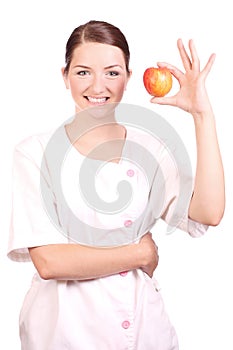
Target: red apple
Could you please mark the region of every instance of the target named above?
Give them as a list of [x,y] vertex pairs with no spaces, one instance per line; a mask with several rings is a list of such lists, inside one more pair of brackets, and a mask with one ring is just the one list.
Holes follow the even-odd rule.
[[168,69],[166,68],[161,68],[151,67],[146,69],[144,73],[143,78],[144,85],[148,93],[156,97],[161,97],[165,96],[171,89],[172,87],[172,75]]

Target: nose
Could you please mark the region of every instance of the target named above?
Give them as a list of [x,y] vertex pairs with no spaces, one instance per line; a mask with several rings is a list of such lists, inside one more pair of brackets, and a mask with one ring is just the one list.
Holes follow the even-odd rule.
[[103,76],[99,74],[95,74],[97,75],[94,75],[92,82],[92,88],[93,94],[99,95],[100,94],[104,92],[105,90],[105,84]]

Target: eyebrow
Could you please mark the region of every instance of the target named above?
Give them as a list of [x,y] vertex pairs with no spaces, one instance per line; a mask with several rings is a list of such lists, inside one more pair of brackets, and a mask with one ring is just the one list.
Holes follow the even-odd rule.
[[[109,69],[118,67],[122,69],[124,68],[120,65],[118,64],[112,64],[114,65],[110,65],[103,68],[105,69]],[[76,65],[72,68],[81,68],[86,69],[90,69],[92,68],[84,65]]]

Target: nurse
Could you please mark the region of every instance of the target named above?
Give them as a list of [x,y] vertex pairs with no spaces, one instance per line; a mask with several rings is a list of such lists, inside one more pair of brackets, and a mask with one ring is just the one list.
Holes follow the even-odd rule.
[[[170,152],[161,140],[153,138],[144,131],[116,121],[115,109],[122,99],[131,75],[129,64],[130,53],[126,39],[117,27],[102,21],[91,21],[76,28],[71,35],[66,45],[66,64],[62,71],[66,88],[70,90],[75,106],[75,116],[56,131],[31,136],[16,146],[14,157],[13,198],[12,217],[8,256],[15,261],[31,261],[36,269],[32,285],[25,298],[20,315],[20,334],[22,350],[119,350],[123,349],[148,350],[178,350],[178,341],[175,331],[164,308],[163,301],[153,275],[158,263],[158,249],[149,231],[160,218],[171,224],[179,198],[179,173]],[[193,40],[189,41],[189,55],[180,39],[177,46],[184,68],[183,72],[170,64],[158,63],[162,67],[166,66],[178,81],[181,88],[175,96],[150,99],[152,103],[175,106],[189,113],[194,122],[197,147],[197,158],[195,180],[185,206],[175,226],[196,237],[204,234],[209,225],[218,226],[223,215],[225,205],[223,168],[218,143],[214,116],[205,86],[205,81],[214,61],[214,55],[211,55],[204,69],[200,71],[200,64]],[[99,195],[111,210],[107,212],[86,204],[86,196],[79,191],[76,182],[86,160],[96,169],[98,163],[102,164],[96,175],[96,182]],[[118,206],[111,208],[117,183],[123,180],[129,182],[134,195],[121,211]],[[147,179],[142,167],[135,167],[135,161],[147,167],[148,154],[157,161],[150,163],[151,176]],[[160,202],[155,205],[153,194],[155,189]],[[87,192],[91,188],[90,181],[83,182]],[[59,156],[64,170],[60,170]],[[60,155],[69,149],[65,157]],[[53,144],[53,152],[48,151]],[[134,161],[130,162],[129,153]]]

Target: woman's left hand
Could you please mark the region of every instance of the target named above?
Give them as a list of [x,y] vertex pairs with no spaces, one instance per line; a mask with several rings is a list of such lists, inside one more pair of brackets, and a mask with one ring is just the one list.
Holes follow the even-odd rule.
[[193,115],[201,113],[209,112],[211,110],[211,106],[209,100],[205,86],[205,82],[208,75],[214,62],[215,58],[215,54],[212,54],[209,59],[203,70],[200,70],[200,63],[195,46],[193,40],[189,40],[189,46],[190,54],[189,56],[185,48],[181,39],[178,39],[177,44],[178,48],[184,68],[185,72],[183,72],[174,66],[170,64],[163,62],[158,62],[158,67],[167,67],[172,74],[178,81],[180,86],[180,90],[173,96],[157,97],[153,97],[150,102],[165,105],[170,105],[175,106],[184,110],[192,114]]

